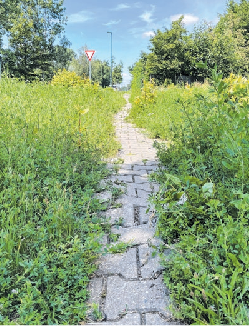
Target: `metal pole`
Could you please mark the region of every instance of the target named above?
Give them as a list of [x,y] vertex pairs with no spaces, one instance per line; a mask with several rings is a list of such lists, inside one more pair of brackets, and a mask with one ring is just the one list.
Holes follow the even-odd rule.
[[1,54],[0,56],[0,81],[1,79]]
[[89,79],[91,83],[91,60],[89,60]]
[[113,85],[112,82],[112,32],[106,32],[111,34],[111,68],[110,77],[110,81],[111,87]]

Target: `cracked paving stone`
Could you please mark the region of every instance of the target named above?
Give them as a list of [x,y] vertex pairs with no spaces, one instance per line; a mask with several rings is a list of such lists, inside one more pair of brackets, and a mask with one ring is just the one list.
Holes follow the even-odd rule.
[[123,281],[120,277],[116,276],[108,277],[107,284],[107,292],[106,303],[104,311],[107,316],[107,319],[116,319],[120,313],[126,310],[134,310],[139,309],[147,311],[157,311],[164,314],[164,315],[169,317],[170,313],[167,308],[169,304],[169,298],[166,294],[166,289],[161,278],[153,280],[139,281]]
[[147,313],[146,316],[146,325],[180,325],[179,322],[169,321],[167,321],[161,318],[158,313]]
[[100,304],[98,303],[100,303],[102,288],[102,278],[93,278],[95,279],[91,280],[88,286],[88,289],[90,293],[90,296],[88,302],[89,304],[94,303]]
[[149,278],[151,277],[158,271],[162,268],[159,262],[160,259],[158,255],[157,255],[154,257],[152,257],[152,254],[155,250],[147,245],[148,244],[144,244],[139,246],[139,256],[141,268],[141,274],[142,278]]
[[152,193],[152,191],[148,192],[142,189],[137,189],[137,194],[138,198],[141,198],[148,199],[150,194]]
[[118,202],[122,204],[126,204],[128,203],[138,206],[142,206],[146,207],[150,204],[149,203],[148,199],[144,198],[138,198],[126,195],[123,195],[118,198]]
[[107,321],[99,324],[104,325],[141,325],[141,321],[140,314],[136,313],[127,313],[126,315],[119,320],[117,321]]
[[114,182],[117,180],[121,182],[127,182],[131,183],[133,182],[132,177],[131,175],[127,176],[121,175],[114,175],[109,179]]
[[146,243],[154,237],[155,230],[154,228],[150,228],[149,229],[147,225],[139,225],[139,226],[128,228],[124,228],[120,227],[119,229],[115,228],[112,228],[112,232],[118,234],[120,234],[120,238],[117,240],[120,242],[130,242],[133,244],[141,244]]
[[119,220],[119,218],[123,218],[123,226],[129,227],[134,226],[134,208],[133,204],[126,203],[128,204],[124,204],[121,208],[117,208],[109,209],[106,211],[106,218],[110,218],[110,222],[112,225],[116,223],[115,222]]
[[101,257],[99,267],[97,271],[98,274],[121,274],[126,278],[137,278],[137,271],[136,252],[136,248],[132,248],[127,250],[127,252],[118,254],[108,254],[105,256]]

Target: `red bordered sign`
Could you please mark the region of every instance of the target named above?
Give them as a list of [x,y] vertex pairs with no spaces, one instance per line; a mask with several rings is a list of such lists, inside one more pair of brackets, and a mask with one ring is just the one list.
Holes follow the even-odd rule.
[[90,62],[95,52],[95,50],[85,50],[85,52],[89,60]]

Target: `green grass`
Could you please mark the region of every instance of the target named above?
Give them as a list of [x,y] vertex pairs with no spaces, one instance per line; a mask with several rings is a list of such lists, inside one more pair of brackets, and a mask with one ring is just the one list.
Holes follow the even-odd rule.
[[[185,88],[175,87],[156,89],[147,84],[137,98],[133,96],[133,107],[130,117],[137,125],[147,129],[153,137],[158,137],[167,140],[167,144],[156,144],[161,169],[152,175],[152,179],[160,183],[160,191],[152,197],[158,218],[156,235],[162,238],[164,245],[160,247],[165,282],[170,291],[173,302],[172,310],[177,318],[182,319],[189,324],[204,324],[219,325],[224,324],[241,325],[249,323],[248,313],[249,303],[249,270],[248,266],[249,250],[249,163],[248,109],[249,81],[233,76],[226,80],[222,80],[222,76],[213,69],[212,86]],[[184,194],[186,201],[182,204],[177,203]],[[170,247],[170,252],[163,252]]]
[[88,296],[87,287],[90,278],[96,268],[94,262],[102,251],[99,241],[105,232],[106,227],[99,214],[105,207],[94,196],[100,180],[109,174],[102,158],[113,155],[119,147],[114,137],[113,116],[125,102],[120,93],[109,90],[103,90],[94,86],[69,88],[42,84],[27,84],[11,79],[2,79],[0,85],[0,251],[0,323],[5,324],[75,324],[86,319],[87,311],[86,301]]

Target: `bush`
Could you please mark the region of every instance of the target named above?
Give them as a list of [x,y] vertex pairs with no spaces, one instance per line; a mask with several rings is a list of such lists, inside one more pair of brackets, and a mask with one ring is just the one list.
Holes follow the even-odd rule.
[[59,70],[53,77],[52,81],[51,82],[52,85],[62,85],[68,87],[72,87],[79,86],[83,87],[89,84],[90,83],[88,79],[83,79],[74,72],[67,71],[66,69],[62,69],[64,70]]

